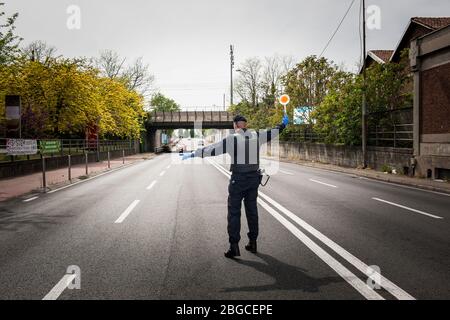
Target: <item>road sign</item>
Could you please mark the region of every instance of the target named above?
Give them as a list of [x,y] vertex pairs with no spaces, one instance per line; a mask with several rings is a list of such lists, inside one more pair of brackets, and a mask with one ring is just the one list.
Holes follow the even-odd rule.
[[6,129],[6,137],[13,138],[21,138],[21,97],[16,95],[5,95],[5,107]]
[[313,109],[309,106],[301,106],[303,107],[298,107],[294,109],[294,113],[293,122],[294,125],[309,124],[310,124],[311,120],[311,109]]
[[50,154],[59,153],[61,150],[61,144],[60,140],[41,140],[39,144],[40,153],[43,154]]
[[285,105],[289,104],[290,100],[290,97],[287,95],[286,94],[282,95],[279,99],[280,104],[282,104],[283,106],[287,106]]
[[6,149],[8,155],[31,155],[36,154],[38,150],[37,147],[37,140],[15,139],[7,139],[7,145]]
[[290,97],[286,94],[282,95],[279,99],[280,105],[281,103],[284,107],[284,112],[285,116],[287,113],[287,108],[286,110],[287,103],[288,105],[290,101]]

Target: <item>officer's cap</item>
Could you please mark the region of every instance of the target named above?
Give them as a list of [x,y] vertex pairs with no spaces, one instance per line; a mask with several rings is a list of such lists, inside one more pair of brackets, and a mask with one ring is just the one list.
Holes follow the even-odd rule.
[[234,117],[233,122],[237,123],[238,122],[247,122],[247,120],[244,116],[240,115],[238,115]]

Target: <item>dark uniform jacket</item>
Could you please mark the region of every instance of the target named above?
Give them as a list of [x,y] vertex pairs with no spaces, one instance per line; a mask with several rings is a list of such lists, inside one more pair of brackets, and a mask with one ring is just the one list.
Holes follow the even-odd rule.
[[260,146],[278,136],[281,131],[286,127],[282,124],[272,129],[258,132],[251,130],[244,129],[228,136],[223,140],[195,151],[195,157],[200,157],[202,158],[221,155],[226,153],[230,155],[231,159],[231,166],[230,171],[235,174],[257,172],[259,169],[260,160],[259,156]]

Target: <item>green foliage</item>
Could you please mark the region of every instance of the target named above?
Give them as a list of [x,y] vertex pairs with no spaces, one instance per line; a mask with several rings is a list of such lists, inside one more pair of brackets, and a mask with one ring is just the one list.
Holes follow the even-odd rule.
[[317,120],[314,127],[315,131],[319,134],[325,143],[336,144],[356,145],[361,143],[361,116],[362,86],[358,78],[350,78],[348,82],[339,89],[331,90],[322,103],[317,107],[313,113],[313,117]]
[[[15,22],[18,17],[18,13],[16,13],[11,16],[6,16],[6,14],[1,8],[0,11],[0,64],[4,64],[9,63],[14,60],[14,59],[19,52],[19,44],[22,39],[14,34],[15,26]],[[4,6],[4,3],[0,2],[0,7]]]
[[260,103],[253,107],[251,102],[243,101],[239,103],[230,107],[228,111],[236,115],[239,114],[245,116],[248,122],[248,127],[256,130],[263,129],[267,128],[273,125],[273,120],[272,118],[276,112],[275,108],[265,103]]
[[130,90],[121,81],[99,77],[98,71],[88,65],[84,60],[70,59],[53,59],[46,61],[45,66],[42,62],[19,59],[14,64],[0,66],[0,100],[4,105],[4,96],[10,94],[22,96],[22,124],[24,136],[36,138],[57,137],[64,135],[83,137],[87,127],[98,126],[100,135],[112,137],[139,137],[143,115],[143,98],[134,91]]
[[[319,133],[326,143],[330,143],[352,145],[357,145],[361,143],[361,124],[362,112],[361,114],[364,85],[362,75],[356,76],[347,76],[342,84],[338,86],[331,87],[323,102],[317,107],[313,115],[316,120],[315,130]],[[407,60],[408,52],[404,51],[400,63],[377,64],[366,70],[367,81],[366,86],[367,108],[369,113],[372,112],[385,111],[412,106],[412,84]],[[380,118],[375,121],[382,121]]]
[[150,107],[151,105],[152,110],[159,112],[166,111],[166,112],[175,111],[180,111],[180,106],[173,100],[167,97],[160,93],[154,94],[150,102]]

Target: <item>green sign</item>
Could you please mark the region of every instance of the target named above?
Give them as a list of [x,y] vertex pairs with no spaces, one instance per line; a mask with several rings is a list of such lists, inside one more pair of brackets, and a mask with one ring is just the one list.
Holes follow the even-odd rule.
[[60,140],[41,140],[40,143],[40,153],[43,154],[59,153],[61,150],[61,144]]

